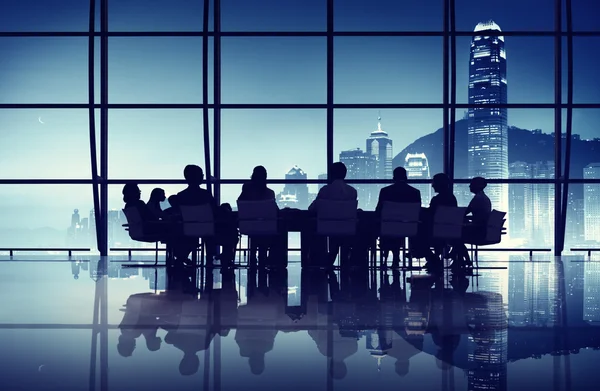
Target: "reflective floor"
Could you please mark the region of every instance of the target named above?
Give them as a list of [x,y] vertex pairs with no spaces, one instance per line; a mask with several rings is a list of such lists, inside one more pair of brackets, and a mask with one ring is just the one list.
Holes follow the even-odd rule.
[[149,267],[139,268],[115,258],[104,261],[88,257],[59,260],[56,256],[51,260],[44,257],[0,258],[0,333],[2,390],[231,390],[246,389],[339,390],[364,389],[441,390],[519,390],[524,389],[597,390],[600,382],[600,327],[600,261],[583,257],[483,259],[474,277],[446,276],[438,282],[420,272],[373,270],[369,272],[304,270],[292,262],[286,271],[212,270],[169,270]]

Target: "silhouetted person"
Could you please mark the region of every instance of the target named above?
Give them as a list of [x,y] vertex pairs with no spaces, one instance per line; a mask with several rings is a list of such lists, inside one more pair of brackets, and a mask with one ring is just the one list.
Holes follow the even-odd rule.
[[[434,219],[438,206],[453,207],[458,207],[457,200],[452,191],[450,179],[445,173],[439,173],[434,175],[432,183],[432,187],[437,194],[432,198],[428,209],[424,214],[423,218],[424,224],[422,233],[427,236],[426,246],[427,248],[427,261],[426,268],[430,271],[440,272],[443,268],[443,263],[440,256],[446,243],[438,243],[431,239]],[[437,257],[431,255],[429,248],[430,244],[434,246]]]
[[[484,239],[486,234],[486,228],[488,219],[492,209],[491,201],[484,192],[487,185],[486,180],[482,177],[473,177],[469,186],[470,190],[474,195],[465,212],[467,221],[471,224],[465,225],[463,229],[463,237],[470,242],[476,242]],[[452,254],[455,261],[452,265],[455,270],[465,266],[470,267],[472,265],[467,248],[464,243],[457,243]]]
[[148,201],[147,205],[149,209],[154,215],[158,219],[163,219],[165,215],[162,209],[160,204],[166,200],[166,198],[164,190],[160,188],[156,188],[152,190],[149,201]]
[[[253,170],[250,181],[243,185],[241,194],[238,198],[238,201],[256,201],[273,200],[274,203],[276,198],[274,191],[267,187],[267,172],[264,166],[256,166]],[[258,251],[259,255],[258,258],[261,262],[265,262],[269,248],[271,248],[273,243],[273,238],[265,237],[251,237],[250,262],[251,266],[256,266],[256,252]]]
[[[331,182],[320,189],[315,199],[311,204],[307,210],[318,213],[319,205],[321,200],[340,201],[357,201],[357,192],[355,188],[345,183],[345,179],[347,172],[346,166],[340,162],[335,162],[331,168]],[[338,238],[329,238],[329,248],[327,266],[332,266],[342,247],[342,252],[340,260],[340,264],[349,257],[350,252],[347,245],[343,245],[343,241]]]
[[256,166],[253,171],[250,181],[243,185],[241,193],[237,200],[244,201],[275,200],[275,195],[274,191],[267,187],[267,172],[264,166]]
[[345,179],[347,172],[346,166],[340,162],[335,162],[331,168],[331,183],[324,186],[320,189],[315,200],[309,205],[309,210],[317,212],[318,208],[319,200],[350,201],[357,200],[357,192],[355,188],[345,183],[344,179]]
[[437,173],[433,178],[432,186],[434,190],[437,194],[431,199],[430,203],[429,208],[432,213],[432,218],[434,213],[438,206],[458,207],[457,200],[452,191],[451,186],[450,180],[446,174],[442,173]]
[[129,183],[123,187],[122,193],[123,195],[123,200],[125,203],[125,209],[130,208],[137,208],[138,211],[143,222],[159,221],[150,210],[146,204],[141,199],[141,192],[137,184]]
[[387,201],[401,203],[416,203],[421,204],[421,198],[420,191],[407,183],[407,171],[402,167],[396,167],[393,172],[393,179],[394,183],[381,189],[379,195],[378,203],[375,210],[380,213],[383,206],[383,203]]
[[[188,187],[177,194],[177,201],[179,206],[192,206],[209,204],[213,211],[213,216],[218,216],[218,207],[215,200],[209,191],[200,187],[204,179],[203,169],[196,165],[187,165],[184,170],[184,177],[188,185]],[[175,253],[177,258],[182,261],[187,263],[189,255],[196,247],[198,243],[197,238],[187,238],[183,237],[178,244]],[[206,238],[205,240],[207,248],[207,263],[211,263],[215,250],[215,245],[213,240]]]
[[484,190],[486,188],[487,184],[486,180],[482,177],[474,177],[471,181],[469,186],[470,190],[474,195],[466,210],[466,214],[471,216],[470,219],[474,225],[482,226],[486,226],[488,218],[492,209],[491,201],[485,193]]
[[[393,172],[393,184],[381,189],[376,209],[377,214],[380,215],[385,202],[410,203],[421,204],[421,198],[420,191],[407,183],[407,171],[402,167],[396,167]],[[386,261],[390,250],[392,251],[393,257],[392,267],[398,267],[400,258],[400,248],[405,239],[400,238],[390,238],[382,237],[380,244],[382,250]]]

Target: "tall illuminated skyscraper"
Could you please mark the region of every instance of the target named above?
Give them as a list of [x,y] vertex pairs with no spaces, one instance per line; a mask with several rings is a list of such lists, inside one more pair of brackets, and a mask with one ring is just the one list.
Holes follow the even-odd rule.
[[372,132],[366,142],[366,153],[375,156],[376,164],[375,179],[392,179],[392,163],[393,155],[392,140],[389,138],[388,133],[381,129],[381,117],[378,117],[378,126],[377,130]]
[[[409,180],[414,179],[431,179],[428,161],[426,155],[423,153],[412,154],[408,153],[405,158],[405,162],[404,167],[407,172],[407,176]],[[428,184],[416,184],[413,186],[420,191],[421,195],[422,205],[425,207],[429,206],[431,195],[431,185],[427,183]]]
[[[471,43],[469,73],[469,97],[468,102],[470,106],[468,113],[468,173],[469,177],[481,176],[487,179],[508,179],[508,141],[507,108],[493,107],[493,104],[507,104],[506,55],[503,36],[495,35],[502,29],[492,21],[478,23],[474,30],[475,34]],[[486,191],[492,203],[493,208],[506,211],[508,207],[508,186],[504,184],[489,185]]]
[[[585,241],[600,241],[600,184],[584,184],[584,223]],[[600,179],[600,163],[592,163],[584,168],[584,179]]]
[[[360,148],[341,152],[339,156],[339,161],[345,164],[347,171],[346,179],[376,179],[377,160],[373,155],[363,152]],[[373,191],[373,185],[365,184],[352,185],[357,189],[358,197],[359,207],[365,210],[375,209],[378,194]]]

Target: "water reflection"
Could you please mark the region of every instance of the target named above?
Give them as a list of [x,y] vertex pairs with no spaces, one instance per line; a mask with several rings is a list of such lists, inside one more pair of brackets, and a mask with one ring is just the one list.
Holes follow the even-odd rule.
[[[209,390],[290,382],[300,387],[349,389],[370,384],[416,386],[451,389],[478,389],[505,390],[524,385],[531,371],[546,374],[549,382],[560,382],[559,388],[571,389],[572,381],[595,378],[596,371],[584,369],[600,357],[589,348],[600,348],[600,336],[593,317],[598,305],[595,263],[553,261],[508,263],[507,269],[479,270],[476,276],[449,275],[437,281],[419,272],[345,270],[333,272],[289,266],[288,270],[208,270],[123,267],[119,262],[72,261],[69,275],[62,264],[43,265],[0,264],[4,276],[21,276],[12,293],[26,292],[28,281],[39,281],[70,292],[61,304],[40,296],[22,314],[6,306],[0,312],[0,342],[14,359],[3,363],[2,376],[7,375],[10,384],[26,384],[12,372],[27,359],[12,342],[17,331],[38,344],[38,349],[76,357],[87,350],[89,381],[72,389],[126,389],[127,373],[142,373],[148,384],[186,388],[187,378]],[[70,331],[72,342],[58,345],[57,330],[69,329],[73,302],[93,291],[93,308],[81,309],[91,314],[92,345],[90,351],[88,330]],[[54,315],[64,313],[64,324],[51,323],[49,316],[27,317],[34,306]],[[55,276],[51,271],[60,269],[66,279],[37,280],[37,275]],[[30,377],[28,387],[43,387]],[[56,379],[70,376],[56,369]],[[571,377],[572,369],[585,375]],[[572,367],[572,358],[582,363]],[[87,331],[88,337],[74,337]],[[50,371],[48,363],[41,371]]]

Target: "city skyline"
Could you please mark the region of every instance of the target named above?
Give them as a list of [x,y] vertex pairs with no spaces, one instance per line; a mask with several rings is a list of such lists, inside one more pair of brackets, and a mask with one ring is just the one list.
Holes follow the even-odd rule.
[[[334,42],[334,103],[442,103],[442,37],[335,37]],[[326,103],[326,37],[222,37],[221,102],[226,103]],[[283,179],[291,167],[298,166],[313,180],[326,171],[326,111],[321,109],[255,110],[222,109],[221,114],[221,179],[248,179],[251,166],[264,164],[271,179]],[[109,179],[180,178],[182,167],[190,162],[204,166],[201,109],[126,110],[109,109]],[[155,38],[115,37],[109,39],[109,103],[194,103],[201,100],[201,37],[167,37]],[[5,145],[16,145],[0,154],[0,178],[90,178],[87,109],[1,109],[0,114],[0,138]],[[0,65],[0,78],[7,87],[1,103],[85,103],[87,99],[87,37],[3,37],[0,43],[10,61]],[[443,126],[443,109],[334,109],[334,156],[361,145],[358,141],[373,128],[373,117],[380,111],[396,154],[413,141]],[[62,229],[69,224],[56,223],[76,207],[85,210],[92,203],[90,186],[2,185],[0,193],[6,201],[0,208],[22,228],[53,226]],[[507,74],[511,85],[507,93],[507,103],[550,103],[554,102],[553,37],[508,36],[506,46],[509,59]],[[407,13],[400,5],[385,1],[366,14],[359,1],[344,9],[335,1],[334,29],[338,31],[395,30],[421,31],[441,29],[442,8],[424,3]],[[324,31],[325,25],[325,2],[314,1],[307,3],[272,4],[274,18],[254,12],[252,6],[222,4],[222,31],[243,31],[248,29]],[[109,7],[109,30],[118,31],[148,30],[152,16],[165,13],[181,20],[177,26],[163,20],[154,27],[157,31],[199,29],[202,9],[188,4],[170,8],[153,0],[145,3],[148,9],[132,18],[135,3]],[[457,7],[457,30],[472,31],[478,22],[494,19],[505,31],[520,30],[553,29],[553,10],[513,1],[508,6],[533,7],[538,14],[535,20],[487,5]],[[73,7],[56,18],[32,25],[32,15],[19,7],[9,10],[4,29],[46,31],[84,31],[87,27],[86,6]],[[574,83],[575,103],[600,101],[589,64],[594,64],[594,37],[575,37]],[[508,109],[508,125],[554,133],[554,117],[551,109]],[[457,103],[468,103],[469,51],[471,36],[457,36]],[[598,139],[597,126],[600,120],[599,109],[575,109],[573,129],[583,139]],[[588,29],[594,24],[581,7],[574,6],[574,29]],[[232,203],[242,185],[221,185],[222,200]],[[186,143],[177,146],[177,153],[163,153],[173,134],[186,139]],[[111,210],[121,208],[118,186],[109,186]],[[212,37],[209,50],[209,100],[213,98]],[[144,132],[144,149],[131,149],[140,132]],[[96,80],[99,87],[99,44],[96,48]],[[566,69],[563,65],[563,96],[566,91]],[[309,194],[317,193],[318,185],[308,185]],[[282,193],[284,186],[274,185],[275,192]],[[177,191],[182,186],[159,186]],[[213,123],[210,111],[211,147]],[[30,21],[15,25],[14,20]],[[458,119],[465,110],[457,110]]]

